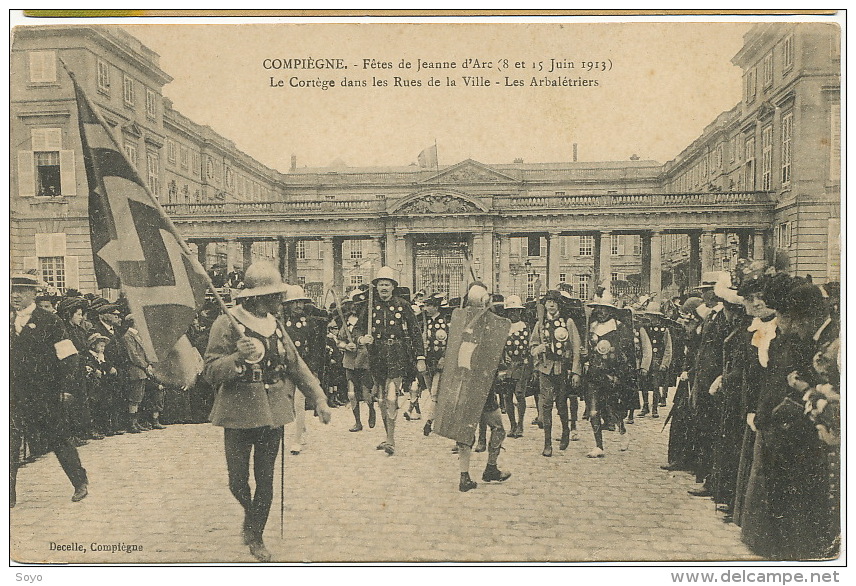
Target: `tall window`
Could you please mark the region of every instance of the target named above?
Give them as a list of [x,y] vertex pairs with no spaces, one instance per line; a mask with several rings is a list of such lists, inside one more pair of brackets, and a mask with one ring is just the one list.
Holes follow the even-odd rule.
[[138,150],[136,145],[132,139],[125,138],[123,146],[125,153],[130,161],[134,166],[134,167],[138,168]]
[[559,282],[563,283],[566,282],[567,282],[567,274],[565,273],[560,273],[559,276]]
[[771,52],[763,59],[763,86],[766,88],[772,85],[773,79],[773,53]]
[[201,171],[201,155],[197,152],[192,152],[192,172],[194,176],[199,176]]
[[831,138],[830,143],[830,180],[835,181],[840,181],[841,167],[841,134],[840,111],[840,103],[830,105]]
[[126,73],[123,77],[123,91],[124,103],[129,106],[133,106],[135,103],[135,96],[133,79],[129,76]]
[[355,260],[362,259],[363,255],[362,240],[350,240],[349,243],[350,252],[349,250],[350,259]]
[[775,230],[776,244],[777,248],[789,248],[791,244],[791,222],[782,222],[777,225]]
[[305,241],[301,240],[297,240],[295,244],[295,255],[298,260],[302,260],[306,259],[306,245]]
[[631,236],[633,244],[632,243],[633,249],[633,255],[641,255],[642,251],[641,242],[641,235],[633,235]]
[[62,150],[62,128],[33,128],[31,132],[32,151],[18,151],[18,174],[19,195],[48,197],[76,195],[75,159],[73,150]]
[[178,198],[177,196],[178,192],[177,185],[175,180],[170,180],[168,187],[168,203],[178,203]]
[[768,125],[762,129],[762,184],[761,189],[768,192],[771,188],[772,166],[772,126]]
[[579,252],[579,256],[593,256],[594,241],[594,237],[591,235],[580,235]]
[[176,163],[176,144],[174,140],[169,137],[166,142],[167,150],[167,158],[169,163],[174,164]]
[[179,159],[181,168],[187,170],[189,165],[189,152],[188,148],[182,145],[179,145]]
[[624,248],[622,244],[622,240],[621,236],[613,233],[610,237],[610,253],[612,256],[623,255],[624,253]]
[[99,59],[97,63],[97,86],[99,91],[109,95],[110,85],[110,73],[109,64],[103,60]]
[[745,162],[743,168],[743,188],[748,191],[753,191],[755,188],[755,139],[753,135],[745,140]]
[[784,40],[782,47],[782,62],[783,74],[790,70],[793,66],[794,62],[795,48],[793,34]]
[[786,185],[790,183],[791,175],[791,143],[793,119],[793,113],[789,112],[782,117],[782,172],[781,177],[782,185]]
[[589,292],[590,282],[591,276],[587,274],[576,274],[577,285],[576,285],[579,296],[579,298],[584,300],[589,298]]
[[56,55],[55,51],[31,51],[29,54],[30,78],[30,82],[37,83],[48,83],[56,81]]
[[42,280],[48,288],[54,288],[60,291],[64,291],[66,287],[66,280],[65,259],[61,256],[55,257],[39,257],[39,273]]
[[745,99],[746,103],[751,102],[755,99],[756,93],[756,69],[752,68],[747,71],[745,77]]
[[527,276],[527,297],[535,297],[536,293],[536,287],[541,277],[540,273],[529,273]]
[[156,119],[157,115],[157,104],[158,94],[154,91],[149,88],[146,88],[146,114],[147,118],[152,119]]
[[569,257],[568,244],[568,236],[559,236],[559,245],[560,257],[565,258]]
[[156,198],[160,195],[160,183],[159,158],[157,152],[147,151],[146,155],[147,163],[147,176],[149,189]]

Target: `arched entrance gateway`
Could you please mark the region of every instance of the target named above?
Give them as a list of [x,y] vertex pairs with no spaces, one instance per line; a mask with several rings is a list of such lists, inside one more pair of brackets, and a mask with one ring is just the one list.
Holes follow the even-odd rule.
[[488,165],[470,160],[436,171],[413,166],[375,171],[368,169],[308,170],[282,174],[281,201],[164,205],[182,233],[195,244],[202,260],[211,258],[209,246],[226,247],[228,263],[239,267],[252,257],[253,242],[268,241],[287,281],[315,285],[319,292],[333,286],[341,293],[370,280],[383,264],[399,270],[401,284],[414,290],[459,296],[461,286],[475,275],[495,291],[527,297],[537,290],[568,282],[578,296],[589,299],[598,283],[609,282],[646,293],[697,283],[701,272],[726,268],[738,256],[760,257],[765,253],[775,205],[770,193],[755,191],[721,191],[701,193],[673,193],[662,190],[661,164],[651,161],[626,161],[610,163],[580,163]]

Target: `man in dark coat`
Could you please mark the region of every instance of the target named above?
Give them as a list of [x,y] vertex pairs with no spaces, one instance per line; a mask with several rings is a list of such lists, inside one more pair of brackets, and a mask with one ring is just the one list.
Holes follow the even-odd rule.
[[[53,451],[75,490],[71,501],[78,502],[88,494],[88,479],[76,449],[71,443],[68,426],[63,415],[61,400],[65,378],[71,365],[62,361],[77,354],[75,346],[67,337],[61,321],[55,314],[36,307],[35,300],[38,282],[32,274],[16,274],[11,277],[10,364],[10,405],[12,425],[10,441],[10,456],[19,448],[22,438],[34,433],[39,434],[47,449]],[[15,507],[16,499],[17,458],[10,457],[10,507]]]
[[394,271],[389,267],[381,267],[372,283],[376,289],[371,294],[372,303],[368,304],[355,329],[358,336],[357,343],[368,346],[370,370],[374,381],[374,393],[380,405],[387,438],[376,448],[391,456],[395,453],[394,431],[398,410],[398,396],[402,389],[403,381],[412,370],[415,359],[417,372],[426,372],[425,353],[421,330],[409,302],[392,294],[399,284]]
[[128,410],[129,403],[127,393],[130,359],[123,338],[125,330],[122,324],[122,311],[119,304],[112,303],[102,298],[97,298],[91,302],[89,314],[92,325],[92,331],[110,339],[104,351],[106,360],[116,369],[117,373],[111,388],[105,390],[108,409],[108,427],[105,431],[107,435],[121,435],[125,433],[124,427],[122,420]]
[[[246,512],[241,536],[253,556],[260,561],[270,561],[271,556],[262,539],[273,496],[274,465],[283,435],[283,425],[294,420],[294,394],[296,386],[314,400],[319,418],[325,425],[331,418],[320,384],[299,356],[295,346],[275,316],[279,312],[280,296],[285,287],[276,268],[269,263],[259,262],[248,266],[245,277],[246,287],[236,297],[240,304],[228,314],[219,316],[212,327],[206,352],[204,376],[217,390],[211,417],[212,424],[224,428],[224,443],[230,490]],[[249,482],[249,465],[252,453],[256,494],[251,493]]]

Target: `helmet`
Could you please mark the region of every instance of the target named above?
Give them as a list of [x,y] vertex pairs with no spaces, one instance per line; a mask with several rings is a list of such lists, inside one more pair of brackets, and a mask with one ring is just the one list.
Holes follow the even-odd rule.
[[285,296],[283,300],[283,303],[302,300],[305,301],[311,301],[311,298],[307,297],[304,290],[302,286],[298,285],[286,285],[285,290]]
[[399,284],[396,271],[390,267],[386,266],[382,266],[379,270],[372,282],[373,285],[376,285],[378,281],[383,279],[392,281],[394,283],[394,287],[397,287]]
[[244,278],[245,288],[239,291],[233,298],[239,299],[269,295],[278,294],[285,292],[287,286],[282,280],[282,276],[273,264],[264,261],[260,261],[250,265],[247,269]]
[[518,295],[514,295],[512,294],[507,297],[505,305],[505,309],[525,309],[521,299]]

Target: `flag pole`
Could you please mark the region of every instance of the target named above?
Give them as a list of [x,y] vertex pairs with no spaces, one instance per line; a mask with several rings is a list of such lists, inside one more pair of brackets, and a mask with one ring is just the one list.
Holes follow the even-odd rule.
[[71,79],[77,94],[83,97],[87,105],[107,132],[116,149],[129,165],[135,176],[135,180],[144,190],[153,204],[153,207],[164,221],[171,234],[175,237],[185,256],[190,260],[191,264],[196,272],[203,275],[208,286],[213,293],[221,309],[238,332],[243,334],[243,328],[230,312],[228,307],[214,285],[210,276],[190,249],[187,243],[178,231],[172,220],[165,212],[157,199],[139,173],[136,167],[128,158],[124,150],[98,108],[78,84],[75,76],[62,59],[57,58],[61,65]]

